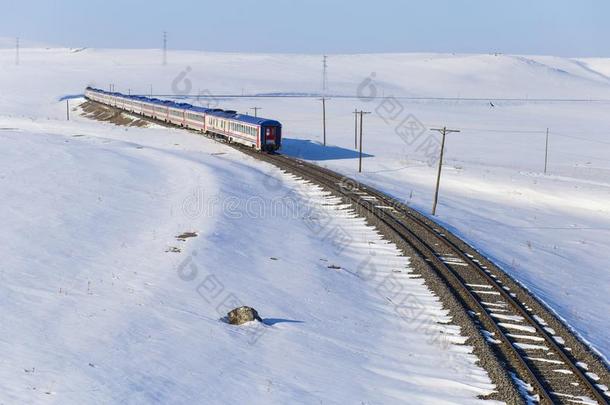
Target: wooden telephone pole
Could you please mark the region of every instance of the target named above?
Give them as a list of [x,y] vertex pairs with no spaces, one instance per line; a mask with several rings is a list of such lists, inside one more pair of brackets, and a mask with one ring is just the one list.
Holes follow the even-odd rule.
[[354,111],[355,116],[355,120],[354,135],[355,149],[359,148],[358,147],[358,111],[356,108]]
[[369,114],[372,112],[366,112],[361,110],[359,113],[360,115],[360,133],[359,154],[359,170],[357,171],[361,172],[362,170],[362,153],[363,133],[363,118],[364,114]]
[[326,146],[326,110],[325,105],[328,98],[326,97],[327,87],[327,66],[328,68],[327,59],[327,55],[323,55],[322,63],[323,67],[322,72],[322,97],[321,99],[322,103],[322,107],[323,141],[323,145]]
[[326,146],[326,110],[325,106],[326,100],[328,100],[329,99],[324,96],[320,99],[322,102],[322,115],[323,135],[323,145]]
[[256,106],[249,109],[254,110],[254,116],[257,117],[258,110],[259,110],[263,109],[260,107],[256,107]]
[[545,175],[547,172],[548,154],[548,150],[549,134],[549,130],[547,127],[546,133],[545,152],[544,172]]
[[163,54],[162,65],[167,65],[167,33],[165,30],[163,33]]
[[457,133],[461,130],[454,130],[444,127],[440,129],[431,129],[432,131],[436,131],[442,134],[441,149],[437,175],[435,192],[432,213],[433,217],[436,213],[436,208],[437,206],[440,181],[444,151],[445,139],[447,133]]

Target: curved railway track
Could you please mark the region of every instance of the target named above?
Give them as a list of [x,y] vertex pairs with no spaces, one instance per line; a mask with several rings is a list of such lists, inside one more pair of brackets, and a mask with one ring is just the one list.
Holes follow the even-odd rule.
[[555,404],[560,403],[607,404],[610,397],[604,385],[608,383],[608,371],[603,365],[596,375],[585,370],[591,362],[599,362],[592,353],[587,357],[587,363],[573,354],[573,349],[567,346],[564,336],[560,336],[545,320],[549,316],[545,311],[544,315],[527,303],[531,299],[530,294],[514,282],[505,283],[506,275],[480,254],[442,228],[411,208],[372,188],[313,164],[281,155],[267,155],[244,150],[250,155],[273,164],[286,171],[317,184],[350,203],[361,213],[365,212],[375,217],[411,246],[438,274],[449,286],[460,302],[469,312],[482,334],[502,363],[510,373],[531,386],[529,400],[545,404]]
[[479,252],[451,233],[417,211],[373,188],[311,163],[279,154],[265,154],[237,145],[232,145],[237,149],[257,159],[265,161],[299,177],[319,185],[352,205],[357,212],[368,219],[374,219],[393,235],[384,235],[392,240],[405,242],[432,270],[443,282],[457,301],[468,313],[474,325],[517,386],[519,380],[527,385],[526,394],[522,388],[523,402],[547,404],[608,404],[610,399],[610,373],[605,363],[572,333],[570,329],[524,288]]

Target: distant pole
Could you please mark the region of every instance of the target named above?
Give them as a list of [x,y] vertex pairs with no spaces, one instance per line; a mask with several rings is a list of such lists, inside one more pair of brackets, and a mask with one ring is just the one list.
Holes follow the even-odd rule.
[[322,85],[323,95],[327,94],[326,93],[327,87],[327,66],[328,68],[327,61],[327,55],[323,55],[323,68]]
[[131,89],[128,89],[128,95],[131,95]]
[[69,99],[66,99],[66,111],[67,121],[71,120],[70,119],[69,108]]
[[432,212],[433,217],[436,212],[440,182],[440,178],[441,174],[444,152],[445,138],[447,133],[456,133],[461,131],[459,130],[452,130],[445,127],[441,129],[430,129],[441,133],[442,135],[441,149],[439,162],[437,175],[435,192],[433,205]]
[[162,64],[165,65],[167,65],[167,33],[165,30],[163,33],[163,60]]
[[257,117],[257,113],[259,109],[260,110],[263,108],[259,107],[256,107],[256,106],[249,109],[255,110],[254,111],[254,116]]
[[150,94],[151,98],[153,94],[153,86],[154,85],[150,84]]
[[356,150],[358,147],[358,111],[356,108],[354,112],[355,118],[354,136],[355,148]]
[[547,174],[548,153],[548,149],[549,133],[549,128],[547,128],[546,133],[545,152],[544,172],[544,174]]
[[19,43],[19,37],[17,37],[16,40],[16,57],[15,61],[16,65],[19,65],[20,60],[19,59],[20,44]]
[[323,110],[323,141],[324,147],[326,144],[326,120],[325,101],[325,97],[322,98]]
[[360,132],[359,153],[359,174],[362,170],[362,154],[363,134],[363,118],[364,114],[370,114],[370,112],[366,112],[361,110],[359,113],[360,115]]

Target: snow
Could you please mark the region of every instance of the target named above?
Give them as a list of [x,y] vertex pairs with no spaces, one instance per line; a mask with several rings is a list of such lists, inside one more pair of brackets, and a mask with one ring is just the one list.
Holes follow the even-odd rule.
[[525,350],[540,350],[547,351],[548,347],[540,345],[529,344],[525,343],[521,343],[517,342],[518,343],[513,343],[514,346],[520,349]]
[[[56,101],[65,94],[76,94],[95,69],[106,70],[100,60],[62,50],[24,50],[20,67],[2,65],[0,107],[0,139],[3,157],[0,161],[0,219],[4,231],[1,238],[0,333],[0,402],[13,403],[292,403],[482,403],[480,396],[493,392],[493,385],[437,298],[411,270],[409,258],[324,191],[232,149],[189,132],[161,127],[127,128],[87,120],[72,112],[71,121],[65,121],[65,103]],[[227,311],[241,304],[255,306],[265,322],[236,327],[222,321]],[[198,236],[179,240],[183,232],[195,232]],[[33,66],[35,57],[49,62]]]
[[[86,123],[45,125],[38,131],[26,123],[13,120],[22,130],[2,131],[3,222],[7,235],[0,250],[5,263],[2,274],[2,323],[6,332],[0,342],[3,351],[0,398],[10,402],[34,402],[50,395],[62,403],[230,402],[266,402],[365,401],[436,403],[441,397],[449,403],[477,403],[476,397],[493,389],[485,373],[473,364],[476,360],[462,344],[464,340],[421,280],[408,278],[409,261],[362,221],[338,207],[323,192],[220,145],[180,131],[158,128],[125,130]],[[312,200],[312,215],[325,215],[354,239],[343,252],[311,230],[299,215],[274,216],[275,203],[296,190]],[[267,325],[240,329],[219,320],[237,302],[255,304]],[[185,231],[196,231],[199,236],[180,242],[174,237]],[[239,205],[221,206],[202,204],[230,200]],[[168,246],[179,246],[182,254],[166,253]],[[282,243],[281,236],[289,233],[291,243]],[[209,198],[192,200],[200,191]],[[266,196],[251,205],[253,196]],[[85,134],[71,137],[71,129]],[[340,269],[328,269],[331,263],[340,265]]]
[[[2,391],[9,402],[28,402],[45,389],[62,402],[116,402],[127,396],[134,402],[162,401],[185,402],[190,398],[257,402],[326,399],[330,402],[399,402],[407,397],[412,402],[471,402],[492,388],[468,351],[450,343],[451,358],[421,342],[422,329],[395,321],[391,302],[377,294],[375,280],[362,280],[353,274],[364,258],[353,250],[337,254],[299,218],[227,218],[222,207],[212,215],[201,215],[200,200],[270,196],[268,188],[258,185],[267,175],[284,181],[271,194],[282,196],[299,183],[220,145],[176,130],[120,128],[76,118],[65,123],[65,105],[59,97],[82,94],[86,84],[107,88],[112,82],[118,91],[175,95],[271,94],[319,94],[321,61],[318,55],[257,55],[170,51],[168,66],[162,66],[159,50],[22,49],[19,66],[14,66],[14,49],[0,50],[0,129],[3,146],[1,160],[3,291],[1,323],[12,327],[0,340],[7,357],[1,360]],[[320,103],[313,97],[239,99],[215,97],[197,102],[247,112],[255,105],[263,108],[261,114],[284,123],[284,153],[304,158],[373,185],[429,214],[436,171],[435,155],[417,150],[432,133],[425,130],[420,138],[396,135],[395,129],[407,115],[427,128],[447,126],[463,132],[448,135],[437,220],[489,256],[548,305],[606,358],[610,352],[607,291],[610,230],[610,162],[607,113],[610,96],[610,60],[504,55],[375,54],[329,56],[328,147],[322,147]],[[243,345],[250,335],[220,322],[218,312],[199,295],[197,281],[185,283],[175,270],[189,256],[205,274],[217,275],[223,286],[269,318],[301,321],[270,324],[255,346]],[[373,261],[398,260],[404,268],[399,284],[414,290],[432,319],[448,320],[419,279],[409,276],[407,259],[395,259],[392,246],[382,245],[372,231],[338,208],[329,208],[354,238],[377,254]],[[353,108],[372,111],[364,120],[363,173],[357,174]],[[199,231],[199,236],[181,244],[172,237],[184,231]],[[546,127],[550,128],[548,174],[543,174]],[[373,84],[376,98],[358,99],[357,95],[369,94]],[[232,235],[261,244],[238,244]],[[170,246],[180,247],[182,253],[165,253]]]

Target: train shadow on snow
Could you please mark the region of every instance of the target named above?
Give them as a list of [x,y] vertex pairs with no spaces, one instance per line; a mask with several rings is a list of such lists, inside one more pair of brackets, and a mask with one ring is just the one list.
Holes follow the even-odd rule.
[[[332,145],[325,146],[316,141],[288,138],[282,138],[282,145],[280,151],[282,154],[307,160],[316,160],[318,161],[344,159],[353,159],[358,158],[359,154],[358,150],[345,148]],[[362,158],[373,157],[374,155],[363,153]]]

